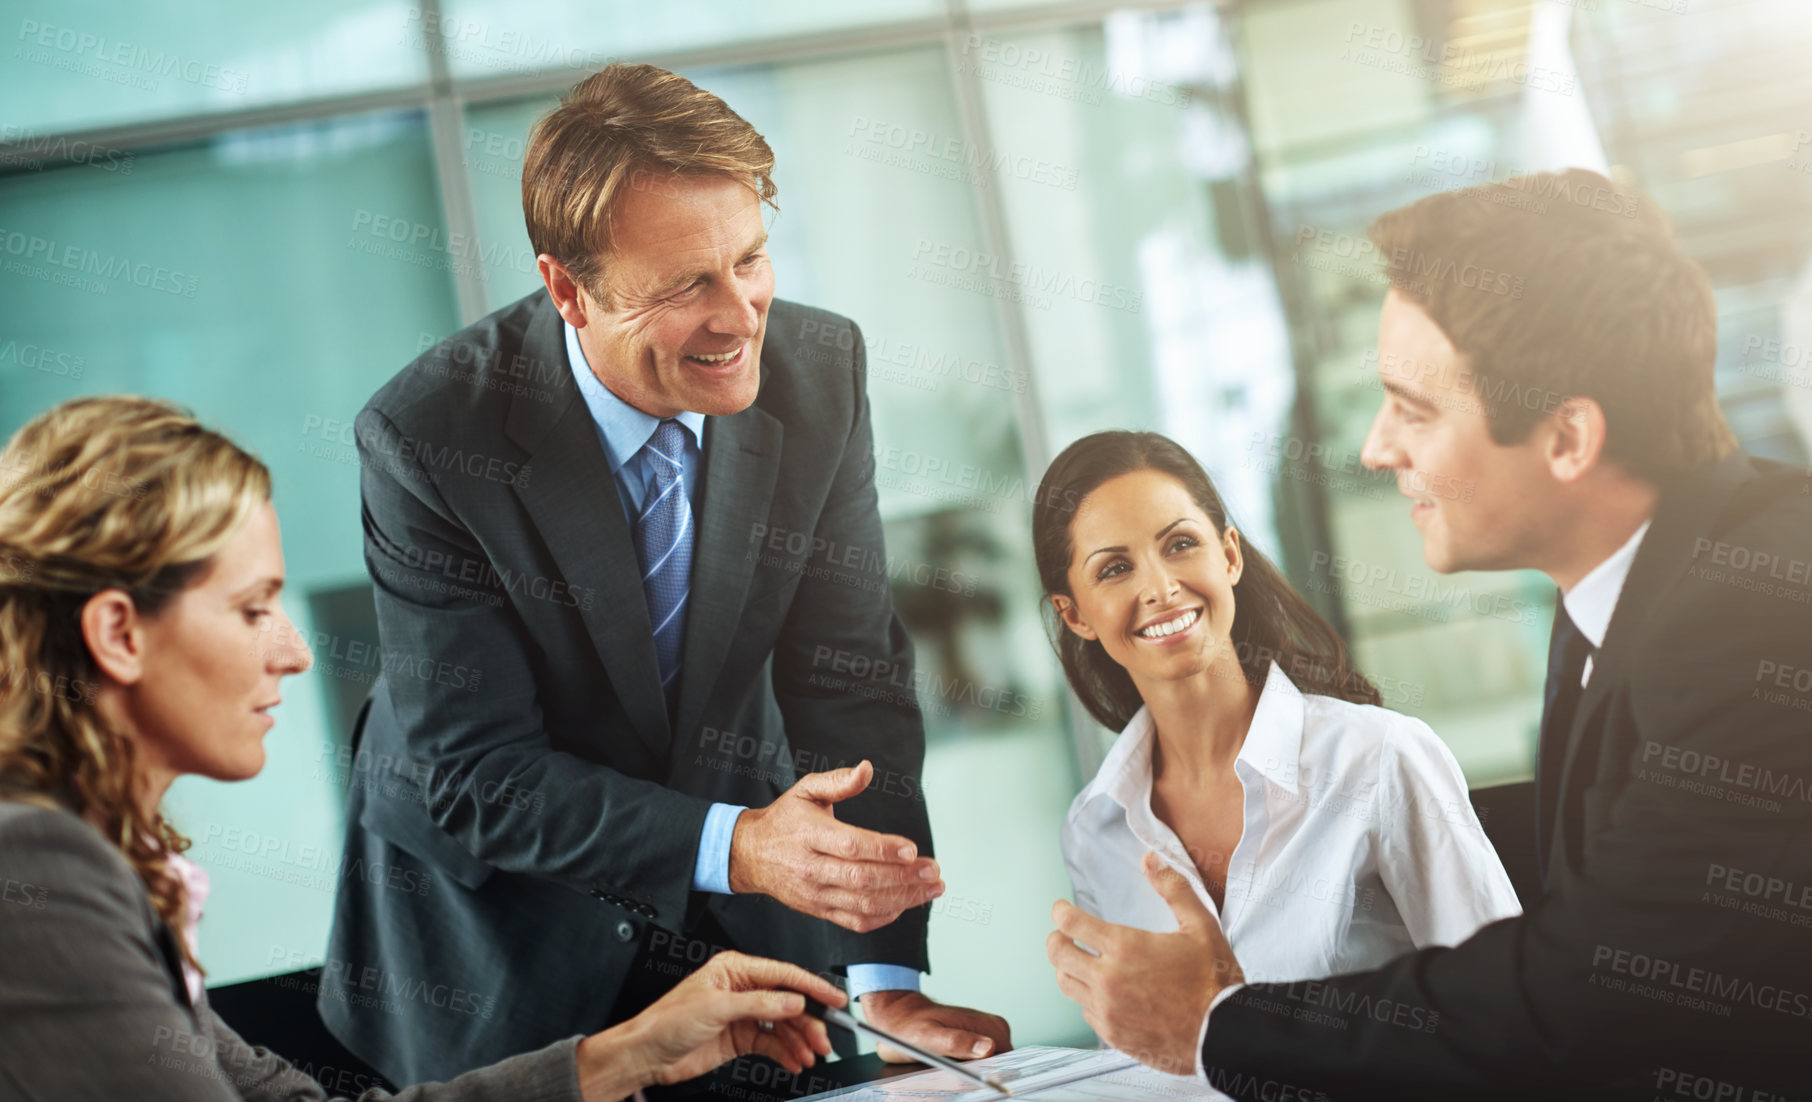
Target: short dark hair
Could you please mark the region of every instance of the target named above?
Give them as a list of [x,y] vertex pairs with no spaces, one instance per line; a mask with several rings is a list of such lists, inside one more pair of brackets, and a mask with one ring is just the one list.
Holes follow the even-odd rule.
[[1474,393],[1484,402],[1493,440],[1502,445],[1525,441],[1537,423],[1567,397],[1592,398],[1603,409],[1607,424],[1606,457],[1631,475],[1657,485],[1728,452],[1736,443],[1718,404],[1715,385],[1716,303],[1704,270],[1678,247],[1670,224],[1653,201],[1594,172],[1576,168],[1557,173],[1540,173],[1429,196],[1379,217],[1368,229],[1397,291],[1423,308],[1468,362]]

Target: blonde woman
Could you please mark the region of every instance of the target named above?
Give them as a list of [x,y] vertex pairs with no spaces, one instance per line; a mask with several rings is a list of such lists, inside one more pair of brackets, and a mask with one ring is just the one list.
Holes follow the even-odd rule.
[[[168,784],[185,773],[234,782],[259,773],[282,679],[312,665],[279,603],[285,572],[268,471],[260,462],[174,407],[140,398],[102,397],[66,402],[30,422],[0,453],[0,885],[0,1095],[36,1099],[130,1099],[134,1102],[325,1099],[323,1088],[268,1051],[247,1045],[209,1009],[194,938],[206,878],[181,855],[188,844],[158,810]],[[803,1015],[805,995],[843,1006],[842,992],[795,966],[726,952],[640,1015],[603,1033],[567,1039],[439,1084],[413,1087],[394,1097],[424,1102],[607,1100],[699,1075],[737,1054],[760,1052],[796,1072],[831,1050],[822,1023]],[[374,1089],[363,1100],[392,1097]]]

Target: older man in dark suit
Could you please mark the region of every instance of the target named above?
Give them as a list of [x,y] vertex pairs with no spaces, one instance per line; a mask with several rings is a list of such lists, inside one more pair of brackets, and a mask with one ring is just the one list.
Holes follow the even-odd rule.
[[345,860],[383,875],[343,876],[319,1003],[327,1024],[353,1050],[398,1082],[444,1077],[635,1013],[719,948],[728,947],[843,970],[869,1019],[950,1056],[980,1056],[1009,1045],[1006,1023],[989,1014],[937,1005],[920,994],[928,903],[942,892],[920,784],[924,732],[912,689],[912,652],[886,586],[861,335],[847,319],[775,299],[761,204],[774,196],[768,144],[715,96],[655,67],[614,65],[583,82],[534,128],[524,165],[524,209],[545,288],[445,340],[383,387],[358,418],[367,560],[374,581],[386,675],[359,723]]

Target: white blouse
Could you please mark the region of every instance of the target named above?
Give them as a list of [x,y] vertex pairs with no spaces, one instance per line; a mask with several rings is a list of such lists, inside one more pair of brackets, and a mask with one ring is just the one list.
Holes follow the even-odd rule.
[[1224,906],[1217,909],[1179,838],[1151,811],[1153,720],[1142,708],[1120,735],[1096,777],[1075,799],[1062,829],[1062,849],[1080,908],[1107,921],[1161,933],[1176,930],[1175,917],[1141,872],[1143,853],[1153,850],[1187,879],[1206,908],[1218,916],[1248,982],[1284,982],[1371,969],[1418,947],[1458,944],[1486,924],[1521,913],[1514,890],[1469,801],[1465,781],[1452,755],[1424,722],[1389,710],[1301,692],[1273,662],[1234,769],[1243,788],[1243,832],[1228,861]]

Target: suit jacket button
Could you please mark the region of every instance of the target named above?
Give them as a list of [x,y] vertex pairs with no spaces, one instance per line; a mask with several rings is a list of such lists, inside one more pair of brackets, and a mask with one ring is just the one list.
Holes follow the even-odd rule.
[[629,942],[635,939],[635,930],[631,923],[627,921],[620,921],[617,925],[615,931],[618,938],[624,942]]

